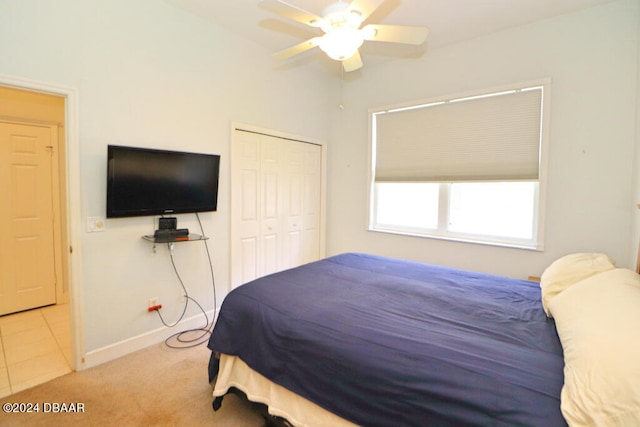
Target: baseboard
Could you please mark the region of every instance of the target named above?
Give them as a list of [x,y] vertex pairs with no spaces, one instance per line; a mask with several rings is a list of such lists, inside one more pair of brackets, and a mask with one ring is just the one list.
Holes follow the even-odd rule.
[[[205,321],[203,313],[183,320],[175,328],[162,327],[134,337],[94,350],[87,352],[78,367],[78,370],[87,369],[118,358],[164,341],[169,337],[181,331],[198,328],[202,328]],[[207,313],[210,319],[214,312],[211,311]],[[219,311],[220,310],[216,310],[216,315]]]

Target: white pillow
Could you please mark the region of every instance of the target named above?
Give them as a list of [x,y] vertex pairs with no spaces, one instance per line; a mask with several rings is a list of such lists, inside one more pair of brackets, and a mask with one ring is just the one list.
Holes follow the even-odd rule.
[[560,258],[551,264],[542,274],[540,283],[541,289],[542,304],[546,314],[551,317],[548,307],[550,301],[560,293],[572,285],[588,277],[592,276],[601,272],[610,270],[615,268],[615,262],[605,254],[599,253],[573,253]]
[[640,276],[631,270],[619,268],[595,275],[567,289],[550,302],[549,307],[553,315],[564,352],[564,383],[561,394],[561,411],[570,426],[640,426]]

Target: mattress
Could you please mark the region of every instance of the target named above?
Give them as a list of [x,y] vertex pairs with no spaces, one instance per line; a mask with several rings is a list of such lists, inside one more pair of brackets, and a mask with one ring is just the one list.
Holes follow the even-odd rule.
[[334,414],[285,388],[274,383],[252,369],[238,357],[221,354],[219,358],[219,370],[213,385],[214,407],[218,408],[222,403],[222,398],[235,389],[239,390],[250,401],[264,404],[268,407],[268,411],[271,415],[283,418],[296,427],[313,427],[320,426],[343,427],[355,427],[356,425]]
[[[270,381],[355,424],[370,426],[409,425],[452,426],[472,425],[491,426],[566,426],[560,411],[560,392],[563,382],[563,354],[553,320],[546,317],[541,306],[539,285],[532,282],[365,254],[350,253],[336,256],[261,278],[234,289],[225,299],[209,343],[212,352],[235,356]],[[217,375],[218,360],[212,357],[209,374],[211,379]]]

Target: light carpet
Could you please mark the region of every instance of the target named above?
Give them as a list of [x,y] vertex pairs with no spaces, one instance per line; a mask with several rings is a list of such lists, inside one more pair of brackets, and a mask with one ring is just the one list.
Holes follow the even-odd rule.
[[[0,425],[7,426],[162,426],[181,426],[262,427],[266,420],[248,403],[232,395],[225,397],[221,410],[212,411],[212,390],[207,377],[207,368],[210,351],[203,345],[188,349],[170,349],[162,343],[90,369],[71,373],[35,387],[1,399]],[[39,412],[23,413],[8,413],[4,411],[6,403],[23,403],[22,409],[28,409],[29,404],[39,404]],[[59,410],[64,402],[69,410],[73,402],[77,411],[82,405],[84,412],[54,412],[57,403]]]

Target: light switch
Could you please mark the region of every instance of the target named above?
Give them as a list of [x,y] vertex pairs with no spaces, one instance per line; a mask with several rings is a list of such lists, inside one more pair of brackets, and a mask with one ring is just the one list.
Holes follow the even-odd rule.
[[100,232],[105,230],[105,218],[103,217],[88,217],[87,220],[87,232]]

